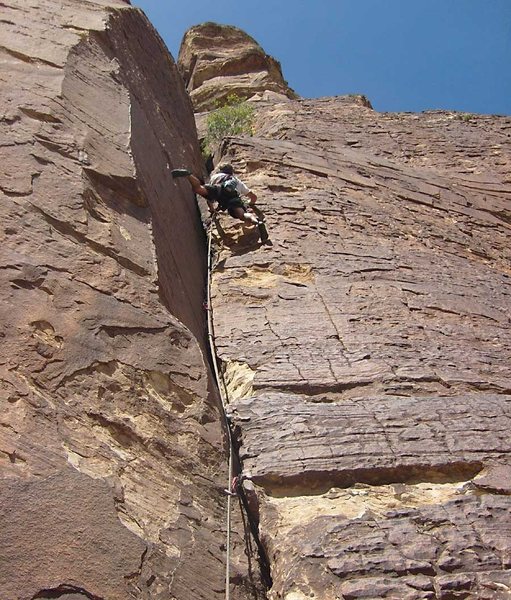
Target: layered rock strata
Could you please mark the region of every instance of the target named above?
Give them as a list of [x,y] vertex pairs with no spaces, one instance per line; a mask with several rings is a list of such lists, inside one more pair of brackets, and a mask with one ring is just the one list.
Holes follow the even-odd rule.
[[259,44],[243,31],[235,27],[210,22],[189,28],[184,37],[179,51],[178,65],[195,108],[197,112],[211,110],[234,94],[241,98],[246,98],[266,92],[272,92],[274,96],[297,97],[283,78],[280,64],[272,57],[266,54]]
[[[259,246],[256,233],[221,216],[217,230],[213,298],[215,331],[252,517],[257,520],[274,581],[268,597],[290,600],[356,598],[507,598],[511,589],[509,512],[510,292],[510,119],[441,112],[399,115],[375,113],[363,97],[293,100],[277,66],[240,31],[209,24],[189,32],[180,64],[198,111],[234,92],[253,97],[257,110],[256,137],[227,140],[222,152],[258,195],[274,245]],[[183,165],[202,171],[191,106],[174,64],[146,19],[122,0],[20,2],[11,0],[3,5],[0,190],[3,200],[0,461],[0,598],[16,599],[217,598],[224,597],[224,449],[215,392],[209,376],[202,306],[205,270],[203,232],[187,181],[170,179],[169,169]],[[231,586],[235,598],[262,597],[242,562],[233,565]]]
[[221,598],[224,592],[225,448],[214,394],[210,388],[205,345],[205,322],[202,308],[205,271],[204,234],[190,188],[171,179],[169,169],[186,164],[200,172],[201,164],[191,105],[176,67],[158,36],[142,14],[124,1],[8,0],[2,4],[0,192],[2,199],[1,307],[0,514],[0,597],[4,600],[48,599]]
[[290,600],[356,598],[508,598],[511,587],[509,496],[510,464],[510,327],[511,119],[436,111],[420,114],[376,114],[361,97],[259,103],[255,137],[228,139],[222,151],[257,195],[274,245],[260,246],[255,233],[222,218],[214,286],[214,315],[217,349],[223,364],[244,473],[257,493],[260,532],[268,552],[273,582],[269,597]]

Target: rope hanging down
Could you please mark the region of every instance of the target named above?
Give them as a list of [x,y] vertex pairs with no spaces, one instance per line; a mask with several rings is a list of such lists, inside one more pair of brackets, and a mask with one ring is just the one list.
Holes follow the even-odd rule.
[[225,586],[225,596],[226,600],[230,600],[230,585],[231,519],[232,503],[231,484],[233,480],[233,441],[230,426],[225,411],[225,400],[220,383],[220,377],[217,364],[215,346],[213,332],[213,324],[211,306],[211,288],[212,266],[212,230],[213,218],[208,227],[208,245],[207,252],[208,256],[206,294],[207,325],[209,346],[217,388],[219,392],[221,401],[221,408],[224,420],[229,450],[228,467],[227,500],[226,533],[226,563]]
[[212,262],[213,253],[212,238],[213,223],[217,224],[214,215],[208,227],[208,238],[207,249],[208,257],[206,291],[207,326],[209,347],[216,385],[219,392],[221,402],[220,406],[225,427],[229,449],[227,484],[225,491],[227,495],[226,540],[226,557],[225,596],[226,600],[230,600],[230,574],[231,552],[231,525],[232,503],[233,497],[237,497],[239,501],[241,510],[245,512],[249,526],[250,531],[258,549],[262,580],[268,589],[271,585],[270,568],[266,556],[265,550],[259,538],[258,531],[258,526],[251,513],[248,501],[242,482],[244,478],[241,474],[234,476],[234,458],[239,469],[239,460],[235,454],[233,439],[229,420],[226,414],[226,407],[229,402],[229,396],[227,386],[223,374],[219,373],[216,357],[216,350],[214,338],[214,330],[211,303],[211,283],[213,267]]

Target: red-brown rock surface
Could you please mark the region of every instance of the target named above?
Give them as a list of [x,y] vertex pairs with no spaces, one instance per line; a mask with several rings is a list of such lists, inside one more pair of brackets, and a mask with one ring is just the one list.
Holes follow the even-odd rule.
[[356,598],[508,598],[511,588],[509,496],[509,478],[511,379],[509,369],[511,354],[510,316],[511,118],[476,116],[438,111],[421,114],[376,114],[361,97],[255,103],[258,112],[256,136],[224,143],[223,158],[231,161],[258,196],[274,245],[258,246],[256,235],[222,219],[225,234],[219,240],[213,304],[217,349],[224,366],[231,402],[230,408],[245,474],[253,480],[259,503],[260,532],[267,548],[273,582],[269,597],[290,600]]
[[[260,246],[255,233],[222,216],[216,237],[213,307],[217,349],[227,385],[232,420],[253,511],[274,579],[268,598],[289,600],[509,598],[510,588],[510,327],[511,119],[436,111],[423,114],[377,114],[363,97],[293,100],[277,66],[245,33],[209,24],[189,31],[180,64],[196,106],[203,111],[233,91],[253,98],[257,110],[256,137],[231,139],[222,151],[258,196],[274,245]],[[2,196],[0,483],[0,598],[8,600],[108,598],[211,599],[224,597],[224,445],[204,340],[204,235],[187,181],[170,179],[170,168],[183,166],[202,171],[191,105],[174,63],[141,13],[122,0],[24,2],[9,0],[2,5],[0,192]],[[235,599],[258,597],[256,580],[235,552],[231,586]],[[227,31],[232,42],[228,52],[220,35]]]
[[272,57],[266,54],[257,42],[243,31],[235,27],[210,22],[189,28],[183,39],[178,56],[178,64],[196,111],[211,110],[233,93],[244,99],[266,91],[286,97],[297,97],[283,78],[280,64]]
[[171,180],[170,169],[185,163],[199,171],[201,167],[192,109],[180,76],[165,47],[143,15],[123,1],[11,0],[2,3],[2,19],[0,115],[1,272],[0,529],[0,599],[9,600],[40,598],[91,598],[107,600],[134,598],[223,598],[224,559],[225,473],[222,434],[214,398],[208,396],[203,303],[205,267],[204,235],[191,191]]

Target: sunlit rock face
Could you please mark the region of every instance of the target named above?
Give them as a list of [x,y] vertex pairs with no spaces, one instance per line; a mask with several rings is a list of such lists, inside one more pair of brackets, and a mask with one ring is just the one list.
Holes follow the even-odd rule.
[[191,104],[174,62],[143,14],[122,1],[10,0],[2,4],[0,186],[2,222],[1,282],[0,519],[0,597],[4,600],[43,598],[93,598],[109,600],[133,598],[223,598],[224,449],[215,398],[209,392],[203,301],[205,270],[204,233],[190,188],[171,179],[170,169],[185,164],[200,172],[201,164]]
[[[221,214],[214,230],[213,318],[216,344],[253,522],[257,522],[273,581],[267,597],[287,600],[357,598],[507,598],[510,587],[510,320],[510,119],[438,111],[421,114],[378,114],[363,96],[298,101],[282,79],[278,65],[240,30],[208,24],[190,30],[181,49],[181,70],[197,110],[207,110],[233,92],[251,98],[256,109],[255,136],[226,140],[220,151],[255,192],[273,243],[261,246],[256,232]],[[190,99],[176,67],[144,15],[121,0],[27,2],[8,0],[2,8],[1,166],[2,224],[0,472],[0,599],[217,599],[225,597],[225,448],[205,344],[204,285],[206,270],[204,233],[188,182],[170,178],[170,169],[184,166],[203,173]],[[234,600],[263,597],[253,554],[247,567],[243,541],[235,532],[230,592]]]
[[178,58],[178,65],[195,108],[197,112],[210,110],[221,104],[231,95],[236,95],[241,98],[248,98],[265,92],[284,97],[295,98],[296,94],[289,87],[283,77],[280,65],[274,58],[266,54],[259,44],[243,31],[235,27],[213,23],[205,23],[191,28],[186,32],[181,45]]
[[242,465],[257,493],[259,526],[271,566],[273,582],[269,597],[289,600],[354,598],[506,598],[510,588],[510,418],[511,180],[510,119],[437,111],[420,114],[378,114],[360,96],[279,102],[257,102],[256,136],[227,140],[222,158],[230,161],[259,198],[273,245],[259,245],[256,233],[222,217],[213,304],[217,348],[225,369]]

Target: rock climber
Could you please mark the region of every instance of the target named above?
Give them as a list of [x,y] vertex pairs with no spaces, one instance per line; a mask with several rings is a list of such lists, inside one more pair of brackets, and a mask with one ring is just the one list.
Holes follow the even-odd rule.
[[[186,177],[192,186],[193,191],[206,199],[210,210],[213,214],[216,210],[227,210],[231,216],[242,221],[256,225],[262,224],[262,221],[250,210],[249,205],[254,205],[257,199],[256,194],[252,191],[239,179],[234,174],[234,170],[232,165],[226,163],[219,166],[217,172],[211,176],[209,184],[203,184],[199,178],[194,175],[187,169],[175,169],[171,171],[173,177]],[[242,199],[242,196],[246,196],[248,200]]]

